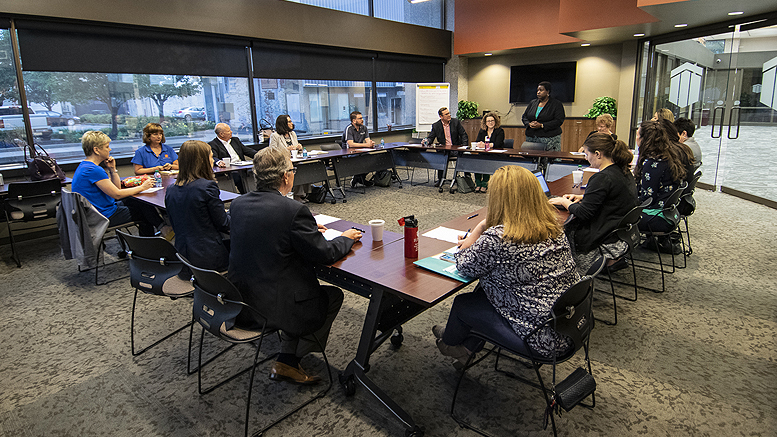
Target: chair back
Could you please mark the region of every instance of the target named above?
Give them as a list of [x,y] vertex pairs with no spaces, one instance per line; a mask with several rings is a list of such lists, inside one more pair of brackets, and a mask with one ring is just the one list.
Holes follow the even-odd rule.
[[688,182],[683,181],[681,185],[668,197],[664,204],[663,210],[663,214],[665,218],[671,221],[675,226],[679,223],[680,219],[680,214],[677,208],[681,197],[684,191],[688,186]]
[[521,146],[520,149],[522,151],[544,151],[545,149],[545,144],[541,143],[535,142],[524,141]]
[[423,140],[423,138],[411,138],[408,140],[408,144],[422,144]]
[[509,149],[515,148],[514,147],[514,139],[505,139],[504,142],[504,148]]
[[235,325],[235,320],[239,313],[245,309],[252,312],[254,318],[266,319],[257,311],[244,303],[241,293],[230,280],[213,270],[202,269],[193,265],[178,253],[178,258],[190,269],[193,275],[194,294],[193,313],[194,319],[206,330],[212,334],[227,341],[235,342],[234,338],[223,335],[227,331]]
[[322,151],[326,151],[341,150],[342,148],[339,144],[335,143],[331,143],[329,144],[323,144],[319,147]]
[[695,199],[692,197],[695,191],[695,187],[702,175],[702,171],[698,171],[691,180],[681,196],[680,201],[677,207],[679,213],[683,216],[689,216],[693,214],[695,210],[696,204]]
[[[571,287],[559,297],[552,309],[553,328],[557,333],[569,337],[574,345],[574,351],[579,350],[586,342],[594,324],[592,308],[594,285],[594,277],[586,276]],[[603,268],[604,257],[599,262]]]
[[116,234],[121,244],[127,252],[130,270],[130,280],[133,287],[146,293],[164,296],[163,285],[170,278],[179,274],[183,266],[182,262],[178,259],[175,247],[162,237],[148,237],[138,236],[117,230]]
[[30,182],[9,183],[8,188],[8,195],[5,201],[6,211],[10,220],[27,222],[55,218],[57,207],[61,199],[61,181],[57,178],[45,180]]

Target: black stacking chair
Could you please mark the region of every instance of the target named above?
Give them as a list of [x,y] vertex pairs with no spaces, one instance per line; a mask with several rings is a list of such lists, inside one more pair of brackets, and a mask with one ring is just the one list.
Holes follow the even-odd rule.
[[[200,394],[207,394],[250,370],[250,376],[246,403],[245,424],[245,436],[248,436],[250,409],[255,372],[258,365],[276,357],[277,353],[267,356],[260,361],[259,356],[264,338],[278,332],[276,328],[268,326],[266,319],[259,310],[245,303],[238,289],[225,277],[215,271],[201,269],[193,265],[178,254],[178,258],[193,272],[194,297],[193,312],[194,320],[202,326],[198,359],[198,389]],[[231,344],[228,349],[237,344],[251,343],[256,349],[252,365],[204,390],[202,382],[202,369],[225,351],[219,353],[203,364],[202,358],[203,344],[206,331],[218,338]],[[330,377],[326,388],[271,423],[252,435],[261,435],[269,429],[303,408],[315,400],[324,396],[331,389],[333,380],[326,354],[322,353]],[[235,319],[241,311],[250,311],[256,320],[264,320],[261,329],[244,329],[235,325]],[[323,351],[319,340],[314,337]]]
[[510,149],[514,148],[514,139],[505,139],[504,142],[504,148],[506,149]]
[[[579,349],[584,348],[588,375],[592,374],[589,356],[589,336],[594,324],[592,307],[594,286],[594,276],[585,276],[558,298],[551,311],[551,315],[546,322],[536,328],[521,340],[526,344],[528,338],[537,334],[543,328],[550,327],[559,334],[572,339],[573,347],[565,353],[546,357],[533,353],[530,348],[528,354],[522,353],[506,344],[502,344],[487,336],[477,332],[470,333],[475,337],[493,345],[486,355],[476,360],[473,353],[461,373],[454,393],[450,411],[451,416],[461,427],[470,429],[482,435],[489,435],[484,431],[475,427],[455,414],[455,405],[460,386],[467,370],[476,365],[492,353],[496,353],[495,370],[541,390],[545,398],[547,411],[552,411],[556,384],[557,366],[575,356]],[[523,362],[528,361],[527,367],[533,368],[536,374],[538,383],[510,372],[499,369],[499,359],[503,351],[517,357]],[[550,390],[545,385],[539,370],[544,365],[552,366],[552,378]],[[596,274],[604,267],[605,258],[600,258],[592,269]],[[554,413],[550,412],[550,420],[554,434],[557,435]],[[595,407],[595,393],[591,393],[592,403],[584,406],[591,408]],[[506,358],[516,360],[512,356],[505,355]]]
[[[617,325],[617,308],[616,297],[624,299],[633,302],[637,300],[638,294],[638,289],[635,265],[633,259],[632,252],[636,246],[640,243],[641,238],[641,234],[638,227],[641,217],[642,210],[651,202],[648,198],[642,205],[636,206],[625,215],[620,221],[617,227],[606,236],[604,241],[610,240],[613,236],[626,243],[628,247],[626,252],[617,258],[608,253],[610,259],[616,263],[628,259],[631,267],[633,280],[634,294],[633,298],[616,294],[615,288],[614,284],[632,285],[632,283],[627,283],[613,280],[611,269],[611,265],[605,264],[603,271],[606,271],[610,284],[610,291],[613,298],[613,312],[614,316],[612,322],[598,318],[596,319],[608,325]],[[588,275],[594,275],[593,271],[589,270]],[[596,264],[591,269],[596,268]]]
[[[61,198],[61,181],[57,178],[40,181],[12,183],[8,183],[8,195],[3,203],[13,258],[19,268],[21,267],[20,258],[16,250],[15,241],[12,230],[12,223],[25,223],[56,218],[56,211]],[[25,229],[35,229],[49,225],[47,224]]]
[[678,204],[684,191],[688,186],[687,182],[683,182],[667,199],[664,204],[662,214],[673,222],[674,226],[672,230],[668,232],[663,232],[653,231],[650,225],[653,220],[664,220],[660,217],[654,215],[648,223],[649,231],[642,231],[642,235],[648,244],[653,243],[658,257],[658,269],[649,266],[657,263],[653,261],[642,259],[635,260],[642,263],[639,267],[647,269],[660,271],[662,287],[660,291],[656,289],[649,289],[654,292],[658,293],[662,293],[666,291],[665,280],[665,274],[673,274],[675,271],[675,255],[673,251],[671,257],[672,261],[671,266],[671,270],[665,270],[661,251],[659,249],[658,239],[663,237],[670,238],[674,235],[679,236],[679,230],[680,214],[677,209]]
[[191,321],[148,346],[136,351],[134,339],[134,329],[138,292],[142,291],[147,294],[174,299],[193,296],[194,288],[189,280],[180,279],[178,275],[181,271],[183,264],[178,258],[176,249],[171,243],[161,237],[147,237],[137,236],[119,231],[115,231],[122,245],[126,248],[130,271],[130,282],[135,290],[134,294],[131,317],[131,350],[133,356],[137,356],[192,325]]
[[[681,197],[677,208],[681,219],[684,224],[684,229],[679,227],[679,232],[681,236],[681,240],[683,244],[683,249],[684,261],[683,268],[685,268],[687,264],[686,257],[691,255],[693,253],[688,224],[688,217],[694,213],[696,208],[696,202],[693,196],[697,183],[702,175],[702,171],[697,171],[688,186],[684,191]],[[687,249],[685,246],[685,241],[687,238]]]
[[[319,148],[323,151],[332,151],[341,150],[342,148],[339,143],[330,143],[326,144],[322,144]],[[336,181],[336,186],[341,193],[345,200],[345,194],[341,181]],[[327,166],[327,171],[333,171],[333,168],[330,161]],[[344,185],[345,181],[342,182]]]
[[543,151],[545,150],[545,146],[543,143],[524,141],[521,146],[519,150],[526,151]]

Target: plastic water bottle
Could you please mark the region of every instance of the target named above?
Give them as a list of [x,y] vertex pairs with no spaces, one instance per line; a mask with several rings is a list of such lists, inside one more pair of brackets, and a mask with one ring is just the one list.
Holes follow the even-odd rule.
[[304,159],[308,158],[308,151],[303,146],[302,156]]
[[385,148],[385,141],[382,137],[381,139],[380,146],[381,149]]
[[160,173],[157,169],[154,174],[155,183],[155,187],[162,187],[162,178]]

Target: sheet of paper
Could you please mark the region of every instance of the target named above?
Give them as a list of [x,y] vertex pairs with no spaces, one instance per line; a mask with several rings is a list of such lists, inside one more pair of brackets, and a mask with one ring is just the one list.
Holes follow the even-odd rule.
[[338,231],[333,229],[327,229],[323,234],[326,240],[330,241],[337,237],[341,236],[343,233],[342,231]]
[[142,193],[153,193],[157,191],[161,190],[165,187],[154,187],[150,188],[141,192]]
[[375,149],[367,148],[356,148],[354,149],[349,149],[353,152],[359,153],[366,152],[370,152],[374,150]]
[[585,156],[585,153],[581,152],[570,152],[570,154],[577,156]]
[[310,155],[319,155],[328,153],[327,151],[319,150],[312,150],[307,153]]
[[492,153],[503,153],[507,151],[507,149],[493,149],[488,152]]
[[463,235],[467,232],[461,230],[457,230],[441,226],[431,230],[423,234],[424,236],[450,242],[456,244],[458,243],[458,235]]
[[253,163],[253,161],[233,161],[229,164],[232,166],[237,166],[252,165]]
[[314,216],[317,224],[321,225],[325,225],[324,226],[328,224],[342,219],[335,217],[323,214],[319,214]]

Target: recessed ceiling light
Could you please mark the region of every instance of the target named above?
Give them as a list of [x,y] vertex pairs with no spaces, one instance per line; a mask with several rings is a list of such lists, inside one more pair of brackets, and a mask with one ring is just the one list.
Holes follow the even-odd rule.
[[728,15],[732,16],[737,15],[741,15],[745,13],[742,11],[735,11],[733,12],[729,12]]
[[679,28],[686,27],[689,25],[686,23],[682,24],[678,24],[674,25],[675,28]]
[[582,43],[581,45],[582,47],[586,47],[592,45],[589,43]]
[[485,53],[484,56],[492,56],[492,53]]
[[637,37],[641,37],[646,35],[643,33],[636,33],[632,36]]

